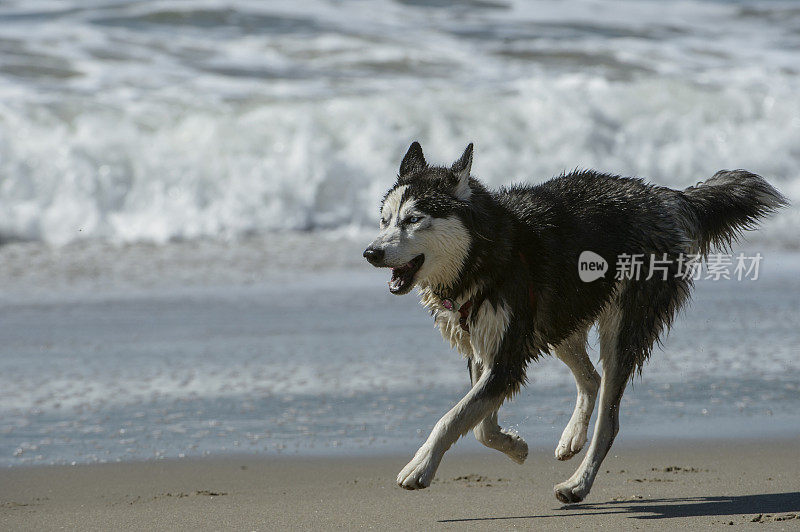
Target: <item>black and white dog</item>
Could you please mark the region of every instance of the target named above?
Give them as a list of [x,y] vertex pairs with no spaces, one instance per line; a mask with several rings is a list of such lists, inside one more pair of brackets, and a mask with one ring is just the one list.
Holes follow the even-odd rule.
[[[472,143],[451,167],[428,166],[418,142],[413,142],[401,163],[397,181],[383,199],[379,234],[363,254],[373,266],[392,268],[389,291],[401,296],[417,285],[422,304],[430,310],[443,336],[467,358],[472,388],[435,426],[427,440],[396,478],[399,485],[410,490],[429,487],[445,451],[471,429],[480,442],[521,463],[527,458],[528,446],[520,436],[499,426],[497,412],[502,403],[525,384],[527,363],[551,351],[572,370],[579,391],[575,408],[555,451],[556,459],[567,460],[579,452],[587,441],[587,429],[598,395],[600,406],[592,440],[582,464],[568,480],[555,486],[555,496],[565,504],[584,500],[619,429],[619,404],[627,383],[642,366],[690,293],[692,278],[679,270],[683,255],[703,256],[718,248],[724,248],[758,220],[786,203],[785,198],[761,177],[743,170],[721,171],[705,182],[681,191],[593,171],[575,171],[535,186],[517,185],[491,192],[470,174],[473,150]],[[588,283],[579,278],[579,255],[588,250],[614,265],[622,255],[657,256],[667,264],[664,276],[618,278],[611,271]],[[598,374],[587,355],[587,330],[597,323],[603,374]]]

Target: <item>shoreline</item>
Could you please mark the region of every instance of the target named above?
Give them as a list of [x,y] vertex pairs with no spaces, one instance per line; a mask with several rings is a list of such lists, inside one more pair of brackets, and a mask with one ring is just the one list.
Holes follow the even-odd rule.
[[154,527],[177,529],[237,529],[398,527],[415,529],[475,527],[479,529],[518,527],[542,529],[646,527],[663,529],[715,527],[732,524],[748,528],[769,523],[775,531],[800,525],[800,438],[741,442],[709,441],[613,447],[585,503],[565,507],[552,496],[552,486],[572,474],[583,454],[566,463],[555,460],[550,449],[535,448],[521,467],[494,451],[475,452],[455,448],[445,456],[433,485],[427,490],[409,492],[396,487],[393,478],[411,455],[321,458],[232,456],[95,465],[14,467],[3,471],[0,486],[0,523],[5,530],[70,528],[93,529],[138,529]]
[[[230,449],[213,451],[206,454],[164,455],[147,457],[135,456],[126,459],[63,462],[19,461],[0,465],[0,476],[5,472],[59,468],[71,469],[87,467],[151,465],[156,464],[184,464],[197,462],[232,461],[243,460],[247,461],[302,462],[306,461],[345,462],[355,460],[377,460],[410,458],[425,439],[421,437],[417,439],[405,438],[389,444],[316,448],[302,448],[294,450],[270,451],[240,450]],[[787,417],[776,420],[799,425],[790,427],[777,428],[765,421],[750,424],[739,434],[732,434],[733,425],[743,420],[725,420],[726,431],[702,435],[701,430],[718,431],[720,427],[718,420],[712,420],[704,427],[702,418],[684,420],[684,424],[675,423],[675,420],[664,420],[663,425],[628,426],[622,422],[620,432],[613,445],[613,450],[636,452],[652,447],[670,450],[699,445],[706,448],[717,445],[732,447],[744,447],[761,445],[765,442],[771,445],[798,445],[798,459],[800,459],[800,417]],[[563,426],[546,428],[547,433],[532,433],[528,431],[523,435],[531,452],[548,456],[557,444]],[[470,433],[460,438],[445,456],[480,457],[490,451],[478,442]],[[589,426],[588,434],[590,441],[594,428],[594,417]],[[427,428],[422,428],[422,436],[428,435]],[[690,429],[698,432],[688,433]]]

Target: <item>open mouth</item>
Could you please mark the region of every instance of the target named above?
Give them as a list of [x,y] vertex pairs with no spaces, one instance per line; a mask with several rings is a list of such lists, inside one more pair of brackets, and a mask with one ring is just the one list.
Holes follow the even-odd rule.
[[392,268],[392,276],[388,284],[390,292],[396,295],[401,295],[406,293],[412,288],[414,276],[418,272],[424,261],[424,255],[421,254],[402,266]]

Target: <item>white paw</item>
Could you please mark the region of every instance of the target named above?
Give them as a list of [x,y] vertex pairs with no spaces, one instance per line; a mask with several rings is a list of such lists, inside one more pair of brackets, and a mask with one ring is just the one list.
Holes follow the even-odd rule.
[[558,445],[555,450],[555,457],[559,460],[567,460],[571,458],[581,451],[587,440],[587,424],[575,423],[570,422],[564,430],[561,437]]
[[528,455],[528,446],[524,439],[517,434],[503,430],[501,433],[505,440],[500,450],[506,454],[510,458],[517,463],[520,464],[524,463]]
[[528,455],[528,446],[524,439],[515,432],[507,429],[495,429],[490,431],[480,428],[475,431],[476,439],[484,445],[488,447],[502,452],[517,463],[522,464],[526,459]]
[[561,502],[565,504],[571,504],[581,502],[589,493],[591,486],[580,480],[576,481],[569,480],[567,481],[554,486],[555,497]]
[[397,482],[400,487],[411,490],[427,488],[432,481],[441,459],[441,454],[434,453],[429,447],[423,446],[417,452],[414,457],[403,469],[398,475]]

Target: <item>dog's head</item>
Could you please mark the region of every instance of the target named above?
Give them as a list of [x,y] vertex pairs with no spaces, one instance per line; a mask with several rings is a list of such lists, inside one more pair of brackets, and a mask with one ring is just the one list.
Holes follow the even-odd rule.
[[396,184],[385,195],[381,208],[380,233],[364,252],[364,256],[373,266],[392,268],[389,291],[397,295],[407,294],[415,285],[445,287],[451,285],[459,275],[471,245],[471,236],[464,223],[464,214],[468,209],[475,182],[470,179],[473,145],[469,144],[460,158],[449,167],[429,166],[425,160],[419,143],[413,142],[402,160]]

